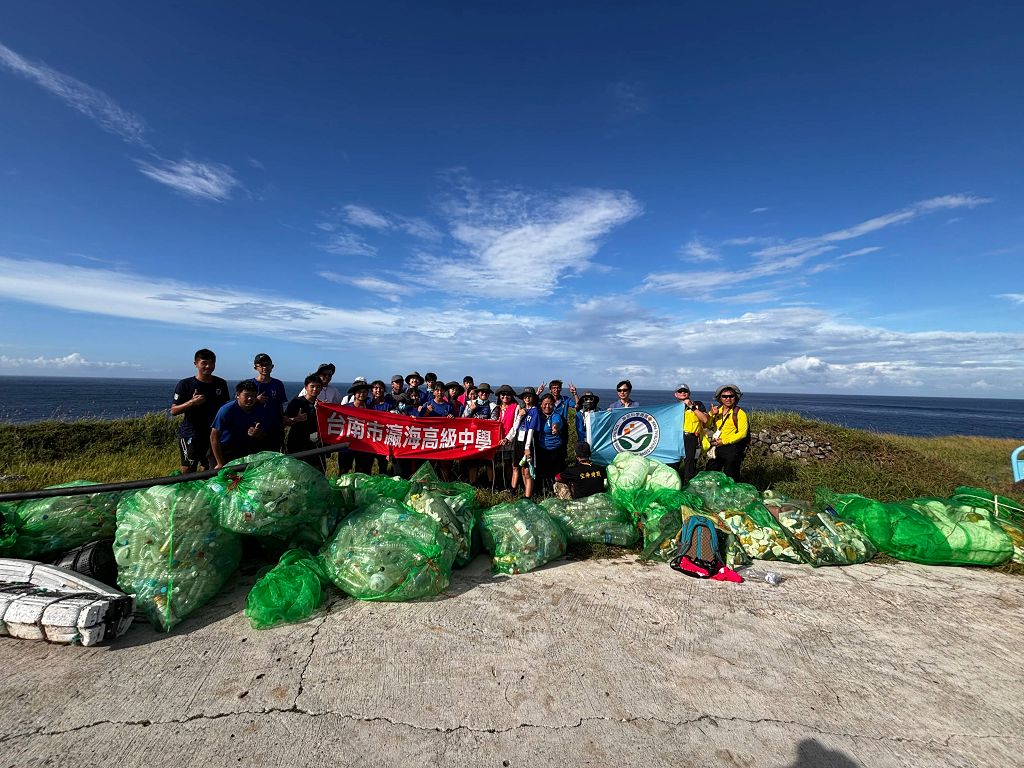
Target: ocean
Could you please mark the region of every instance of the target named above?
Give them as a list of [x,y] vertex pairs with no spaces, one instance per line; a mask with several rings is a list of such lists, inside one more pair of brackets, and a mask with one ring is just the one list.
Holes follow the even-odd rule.
[[[1020,439],[1024,443],[1024,400],[957,398],[767,393],[747,392],[741,402],[748,411],[791,411],[813,419],[858,429],[907,435],[932,436],[958,434]],[[115,419],[168,410],[176,380],[0,376],[0,423],[22,423],[51,419],[70,421],[89,418]],[[673,402],[671,392],[636,389],[632,398],[645,405]],[[612,388],[591,388],[600,398],[600,407],[606,407],[616,399]],[[695,390],[693,398],[712,403],[712,392]],[[301,382],[285,382],[289,396],[301,390]],[[337,387],[344,389],[347,382],[336,382]],[[587,387],[580,386],[581,394]]]

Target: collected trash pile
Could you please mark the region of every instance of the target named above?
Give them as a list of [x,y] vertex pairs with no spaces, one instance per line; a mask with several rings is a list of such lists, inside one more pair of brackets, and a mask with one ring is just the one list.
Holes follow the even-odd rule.
[[[641,548],[641,557],[677,564],[687,546],[715,544],[721,550],[713,560],[732,569],[763,559],[823,566],[863,563],[881,552],[902,560],[931,564],[993,566],[1011,560],[1024,563],[1024,509],[1014,501],[977,488],[961,487],[948,499],[914,499],[891,503],[821,489],[813,503],[758,490],[715,472],[700,473],[683,489],[675,471],[657,462],[622,452],[608,468],[608,492],[577,500],[545,499],[539,504],[523,499],[480,509],[471,485],[441,482],[427,463],[410,479],[352,474],[330,479],[303,462],[275,453],[261,453],[230,463],[215,478],[118,493],[109,492],[0,504],[0,557],[44,559],[75,569],[83,558],[64,554],[85,544],[93,554],[112,551],[118,585],[157,628],[167,631],[215,597],[241,562],[244,541],[254,541],[279,563],[262,574],[247,596],[246,614],[257,629],[303,620],[320,608],[333,586],[360,600],[406,601],[434,597],[449,587],[453,569],[466,565],[483,549],[491,556],[494,573],[522,574],[563,556],[571,543]],[[127,630],[122,593],[108,589],[101,598],[115,601],[107,619],[97,607],[74,632],[63,615],[63,631],[40,611],[10,631],[0,611],[0,633],[90,644]],[[0,558],[0,610],[36,592],[45,606],[57,600],[52,588],[16,579],[32,562]]]

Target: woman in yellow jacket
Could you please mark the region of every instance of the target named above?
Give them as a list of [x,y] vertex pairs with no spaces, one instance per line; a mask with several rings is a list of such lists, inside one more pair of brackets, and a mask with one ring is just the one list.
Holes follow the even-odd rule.
[[715,399],[718,405],[713,406],[709,415],[697,413],[710,437],[713,455],[709,455],[706,467],[707,471],[721,471],[734,480],[739,481],[740,469],[749,440],[749,421],[746,412],[737,406],[743,392],[736,385],[723,385],[716,390]]

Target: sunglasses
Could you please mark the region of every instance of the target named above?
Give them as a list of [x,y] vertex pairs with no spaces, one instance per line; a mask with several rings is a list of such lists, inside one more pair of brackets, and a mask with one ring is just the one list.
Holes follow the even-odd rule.
[[625,392],[627,393],[631,391],[630,389],[626,388],[617,389],[617,392]]
[[720,394],[720,399],[735,399],[737,395],[733,394],[722,394],[721,396]]

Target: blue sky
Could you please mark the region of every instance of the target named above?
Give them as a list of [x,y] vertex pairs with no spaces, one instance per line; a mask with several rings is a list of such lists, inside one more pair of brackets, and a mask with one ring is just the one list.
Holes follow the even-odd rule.
[[0,364],[8,374],[178,377],[189,373],[195,348],[212,347],[225,378],[248,375],[255,352],[270,352],[281,378],[299,379],[325,359],[337,363],[339,380],[423,371],[520,383],[554,377],[602,387],[628,375],[639,388],[669,387],[682,380],[701,390],[731,380],[752,391],[1024,397],[1024,243],[1021,30],[1024,13],[1016,4],[860,3],[845,8],[791,4],[559,3],[246,4],[177,3],[163,8],[70,2],[9,7],[0,31]]

